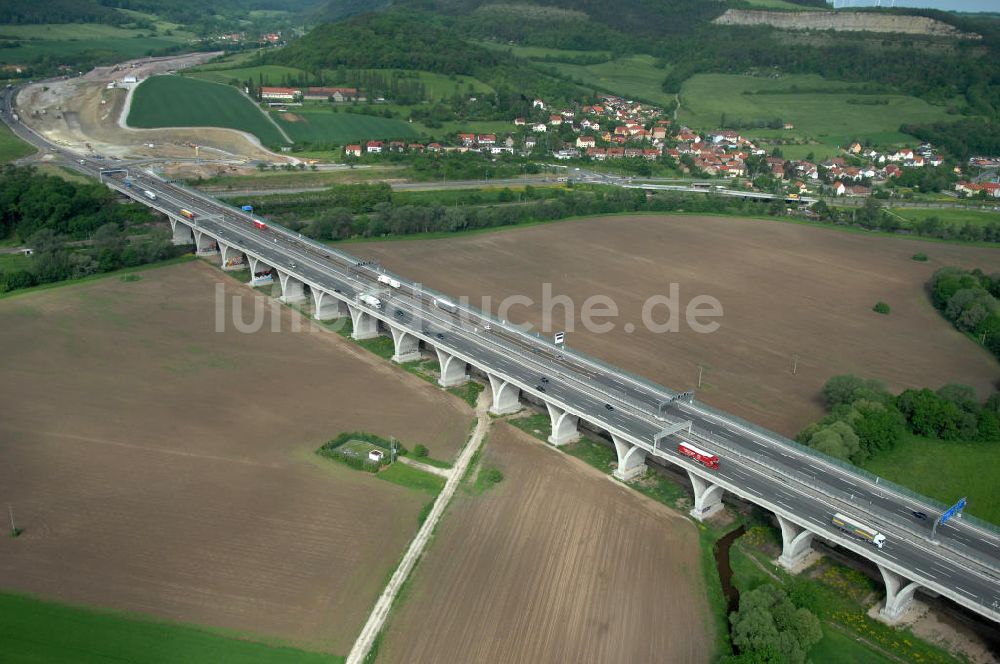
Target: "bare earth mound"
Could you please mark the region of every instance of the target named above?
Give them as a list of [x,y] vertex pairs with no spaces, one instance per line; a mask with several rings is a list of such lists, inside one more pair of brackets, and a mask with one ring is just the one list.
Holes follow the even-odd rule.
[[[820,416],[819,388],[831,375],[851,373],[884,380],[892,388],[938,386],[951,382],[972,384],[984,397],[1000,376],[999,364],[985,351],[959,333],[933,309],[923,289],[933,271],[944,265],[1000,270],[1000,250],[855,234],[786,223],[711,217],[634,216],[582,220],[444,240],[378,243],[352,246],[353,252],[382,261],[388,268],[456,296],[466,294],[478,305],[483,295],[492,295],[494,312],[502,298],[518,293],[531,297],[536,305],[511,308],[510,319],[541,325],[542,282],[552,282],[552,293],[571,295],[576,307],[576,331],[567,336],[567,344],[680,391],[696,387],[699,364],[705,367],[700,399],[789,435]],[[682,320],[680,333],[653,333],[642,326],[642,304],[653,294],[669,294],[669,284],[679,283]],[[698,335],[683,324],[683,306],[700,293],[717,297],[725,310],[718,332]],[[608,294],[621,312],[611,333],[589,333],[578,324],[583,301],[592,294]],[[893,307],[890,316],[875,314],[871,307],[881,299]],[[553,331],[563,329],[563,307],[555,307]],[[910,257],[920,250],[932,258],[928,263],[913,262]],[[664,322],[667,310],[657,307],[654,318]],[[637,326],[634,334],[623,331],[629,321]],[[798,375],[791,372],[794,355],[798,356]]]
[[507,424],[497,422],[489,437],[483,463],[503,469],[504,481],[481,495],[458,494],[414,576],[410,591],[391,621],[379,657],[379,662],[490,662],[709,662],[714,642],[699,564],[699,544],[694,526],[684,518],[607,478],[577,460],[546,447]]
[[141,281],[125,283],[113,278],[0,301],[0,338],[6,351],[0,358],[0,402],[0,502],[14,504],[22,537],[0,537],[0,587],[56,599],[148,613],[160,617],[257,633],[346,654],[394,565],[417,528],[418,512],[431,497],[315,457],[312,450],[344,429],[362,429],[427,444],[436,456],[450,459],[464,442],[471,416],[459,401],[322,330],[289,331],[292,313],[284,308],[282,332],[247,334],[215,332],[213,281],[224,280],[228,292],[244,294],[245,320],[253,320],[248,292],[201,263],[143,272]]

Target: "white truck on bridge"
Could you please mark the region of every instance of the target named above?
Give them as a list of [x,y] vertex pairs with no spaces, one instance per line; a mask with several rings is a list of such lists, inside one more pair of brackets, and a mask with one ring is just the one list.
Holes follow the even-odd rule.
[[857,520],[839,513],[835,513],[832,518],[832,524],[842,531],[854,537],[867,541],[881,550],[886,542],[885,536],[873,528],[864,524]]
[[401,287],[401,283],[397,280],[383,274],[378,276],[377,280],[378,282],[389,286],[392,288],[397,289]]
[[381,309],[382,304],[380,299],[375,297],[371,295],[360,295],[358,298],[359,301],[372,307],[377,309]]

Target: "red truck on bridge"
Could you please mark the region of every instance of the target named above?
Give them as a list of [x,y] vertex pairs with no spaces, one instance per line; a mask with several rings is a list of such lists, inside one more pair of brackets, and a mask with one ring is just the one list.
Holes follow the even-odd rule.
[[717,455],[710,453],[685,442],[681,442],[678,446],[678,452],[683,455],[693,459],[705,466],[714,470],[719,470],[719,459]]

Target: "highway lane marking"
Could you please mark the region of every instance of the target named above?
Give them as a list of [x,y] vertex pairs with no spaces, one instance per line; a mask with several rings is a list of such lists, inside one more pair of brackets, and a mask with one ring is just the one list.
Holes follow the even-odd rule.
[[961,587],[956,585],[955,589],[970,597],[974,598],[978,598],[978,595],[974,594],[971,592]]
[[915,566],[912,568],[917,572],[921,573],[930,578],[934,579],[938,578],[936,576],[930,573]]

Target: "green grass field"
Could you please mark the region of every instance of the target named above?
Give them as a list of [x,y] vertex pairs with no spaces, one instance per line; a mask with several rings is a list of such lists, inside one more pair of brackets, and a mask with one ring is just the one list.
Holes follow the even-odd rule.
[[374,139],[408,139],[417,137],[418,133],[410,124],[399,120],[344,112],[333,113],[331,109],[323,107],[307,111],[311,107],[292,107],[286,112],[272,111],[271,115],[296,142],[343,145],[348,143]]
[[1000,483],[1000,443],[990,443],[943,441],[908,435],[892,451],[881,455],[864,466],[867,470],[947,504],[952,504],[965,495],[969,498],[966,512],[979,518],[1000,525],[1000,494],[996,490]]
[[19,138],[8,128],[6,124],[0,123],[0,162],[9,162],[32,154],[37,151],[30,145]]
[[908,222],[918,222],[932,217],[936,217],[946,224],[961,224],[970,223],[980,225],[1000,221],[1000,211],[953,208],[890,208],[890,212],[896,216]]
[[232,87],[185,77],[168,75],[152,77],[141,83],[135,91],[128,119],[130,126],[146,128],[196,126],[233,128],[254,134],[266,145],[277,145],[285,143],[277,129],[257,107]]
[[[378,72],[389,77],[392,71],[398,71],[417,76],[423,84],[427,95],[432,100],[448,99],[457,91],[463,94],[472,93],[493,92],[493,88],[486,83],[470,76],[462,75],[449,75],[419,70],[369,70]],[[351,86],[352,84],[346,81],[338,82],[329,82],[335,81],[337,74],[335,70],[324,70],[323,74],[328,79],[327,86]]]
[[67,24],[7,25],[0,26],[0,45],[14,43],[18,45],[8,48],[0,48],[0,63],[30,63],[44,57],[65,60],[67,64],[72,64],[72,56],[84,53],[98,53],[119,56],[123,59],[137,57],[185,42],[192,36],[187,33],[175,33],[169,36],[162,33],[152,33],[148,30],[139,30],[96,24]]
[[276,664],[325,663],[344,662],[343,658],[271,644],[265,639],[255,641],[252,635],[230,634],[182,624],[153,621],[143,617],[47,602],[24,596],[0,594],[0,660],[13,663],[61,663],[94,664],[112,662],[141,662],[148,664],[183,662]]
[[436,495],[444,488],[445,480],[441,477],[398,462],[390,465],[378,473],[376,477],[405,487],[425,492],[431,495]]
[[636,55],[594,65],[577,65],[561,63],[545,63],[546,67],[553,67],[560,72],[587,87],[605,90],[618,95],[646,100],[656,104],[665,105],[673,101],[673,95],[665,93],[661,87],[668,71],[655,66],[655,58],[648,55]]
[[[815,75],[785,75],[777,79],[718,74],[699,74],[686,81],[682,87],[679,120],[695,129],[717,129],[724,114],[727,123],[765,121],[777,118],[795,125],[794,130],[744,130],[750,136],[814,139],[823,145],[808,147],[819,156],[856,139],[867,140],[880,145],[917,142],[915,138],[897,131],[902,123],[919,123],[946,120],[950,117],[944,108],[931,105],[915,97],[899,95],[863,95],[846,92],[823,93],[815,92],[792,92],[777,94],[743,94],[762,90],[821,89],[843,90],[857,85],[843,82],[827,80]],[[854,104],[847,101],[868,101],[881,98],[889,102],[885,105]]]

